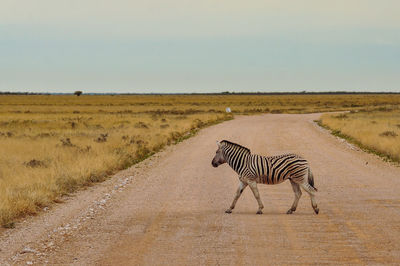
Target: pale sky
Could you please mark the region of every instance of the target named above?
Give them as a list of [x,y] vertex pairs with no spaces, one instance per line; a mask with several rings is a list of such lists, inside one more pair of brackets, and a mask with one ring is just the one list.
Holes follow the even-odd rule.
[[330,91],[334,90],[361,91],[400,91],[400,0],[340,0],[332,1],[316,0],[264,1],[208,0],[195,1],[171,0],[107,0],[0,0],[0,91],[69,92],[79,89],[85,92],[170,92],[271,91]]

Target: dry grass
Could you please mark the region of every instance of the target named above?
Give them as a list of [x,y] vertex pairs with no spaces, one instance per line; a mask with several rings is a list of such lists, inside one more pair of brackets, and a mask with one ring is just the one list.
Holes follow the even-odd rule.
[[[30,214],[34,214],[44,207],[60,199],[61,195],[68,194],[80,187],[101,181],[114,172],[127,167],[145,158],[169,144],[177,142],[192,135],[199,128],[233,117],[224,113],[228,105],[235,114],[272,113],[300,113],[355,109],[368,105],[380,107],[394,105],[400,103],[400,95],[263,95],[258,96],[232,95],[142,96],[66,96],[44,95],[28,96],[0,95],[0,203],[0,224],[10,227],[15,218]],[[399,137],[391,137],[389,132],[387,136],[374,136],[384,141],[392,141]],[[387,130],[399,133],[399,128],[395,126],[379,130],[379,134]],[[377,119],[379,125],[387,123]],[[399,121],[390,123],[397,125]]]
[[191,112],[204,113],[224,112],[225,107],[231,107],[233,113],[240,114],[247,114],[264,112],[269,113],[301,113],[320,112],[344,110],[355,110],[367,106],[376,106],[395,105],[400,102],[400,95],[371,94],[341,95],[334,94],[329,95],[234,95],[139,95],[131,96],[127,95],[105,96],[90,96],[84,95],[79,97],[73,96],[40,95],[32,96],[17,96],[19,95],[0,96],[0,113],[11,113],[40,112],[44,114],[70,113],[75,112],[76,114],[109,112],[120,113],[156,113],[159,111],[168,113],[183,112],[187,114]]
[[358,112],[354,112],[336,115],[326,114],[321,117],[320,123],[324,126],[332,130],[335,135],[341,136],[367,150],[389,159],[393,161],[400,162],[400,110],[397,106],[392,108],[381,108],[366,110],[362,110]]

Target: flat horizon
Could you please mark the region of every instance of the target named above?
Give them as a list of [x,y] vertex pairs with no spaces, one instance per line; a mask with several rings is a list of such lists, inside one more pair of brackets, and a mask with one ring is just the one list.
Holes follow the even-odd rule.
[[[83,90],[81,95],[259,95],[278,95],[282,94],[293,95],[300,95],[330,94],[400,94],[400,91],[350,91],[352,90],[346,91],[341,90],[339,91],[306,91],[274,91],[270,92],[254,91],[243,92],[237,91],[205,92],[184,92],[180,93],[166,92],[149,92],[145,93],[135,92],[125,92],[121,93],[115,92],[85,92]],[[0,91],[0,95],[74,95],[76,91],[68,92],[41,92],[19,91]]]

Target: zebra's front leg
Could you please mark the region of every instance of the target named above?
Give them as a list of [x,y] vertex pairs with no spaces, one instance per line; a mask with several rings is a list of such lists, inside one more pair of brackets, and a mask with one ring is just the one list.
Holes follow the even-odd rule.
[[242,182],[241,180],[235,196],[233,201],[230,207],[230,208],[225,211],[227,213],[232,213],[233,208],[234,209],[237,202],[243,191],[247,186],[247,184]]
[[251,189],[258,203],[259,207],[257,214],[261,214],[263,213],[262,210],[264,207],[260,197],[259,192],[258,190],[256,181],[252,180],[253,181],[248,182],[249,186]]

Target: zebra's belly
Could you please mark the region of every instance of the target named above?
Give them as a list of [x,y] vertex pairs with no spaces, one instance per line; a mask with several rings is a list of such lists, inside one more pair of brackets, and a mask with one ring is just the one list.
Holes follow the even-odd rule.
[[256,178],[256,182],[262,184],[270,184],[268,185],[278,184],[283,182],[287,179],[279,179],[275,177],[264,175],[263,175]]

